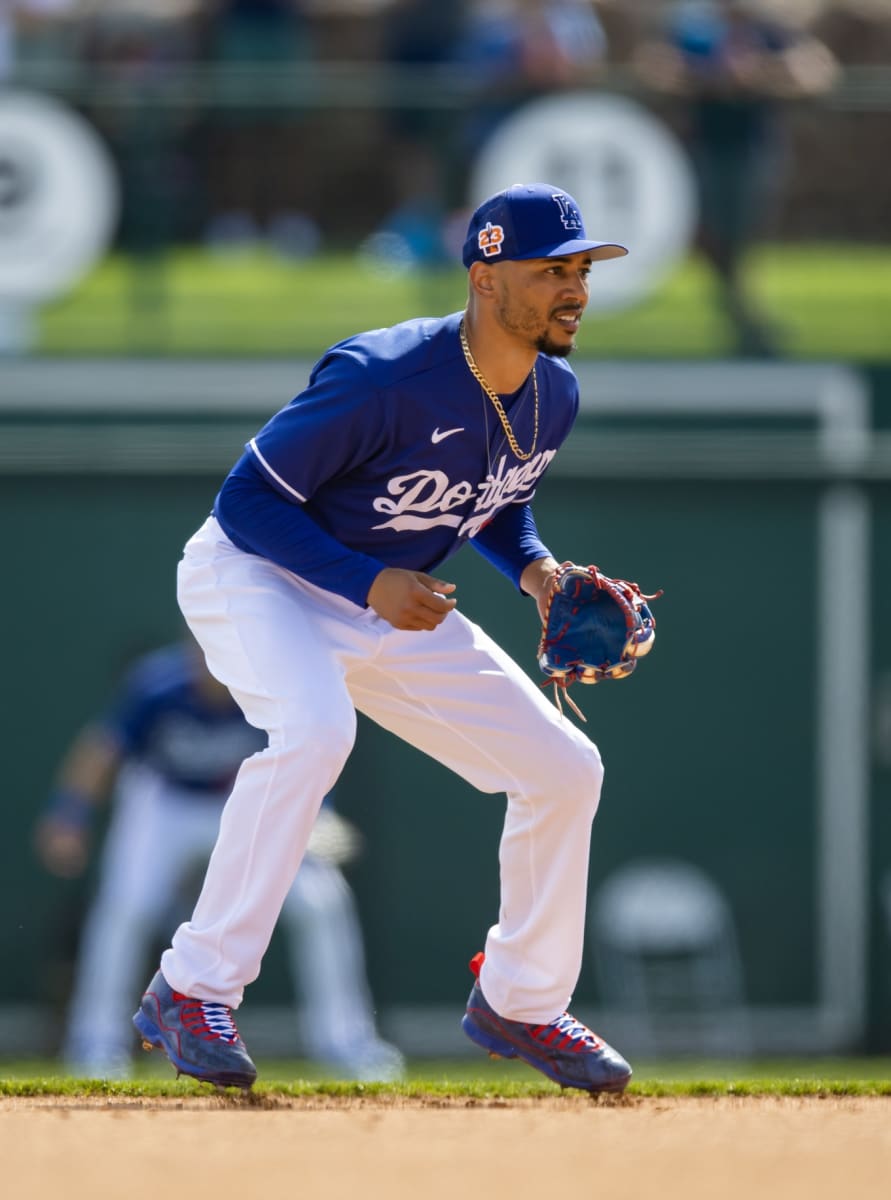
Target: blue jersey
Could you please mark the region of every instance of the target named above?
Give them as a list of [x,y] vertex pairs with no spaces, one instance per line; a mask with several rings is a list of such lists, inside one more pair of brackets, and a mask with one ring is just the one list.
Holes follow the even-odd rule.
[[[528,563],[549,553],[537,535],[528,505],[541,478],[569,432],[578,410],[578,384],[565,360],[539,354],[534,374],[539,396],[539,425],[534,454],[525,462],[514,455],[495,409],[468,368],[459,341],[460,312],[444,318],[415,320],[354,336],[332,347],[313,368],[307,388],[268,422],[250,443],[221,489],[214,511],[225,532],[240,548],[264,555],[317,584],[364,605],[373,578],[386,566],[430,572],[469,540],[516,582]],[[529,449],[534,440],[535,386],[531,375],[516,393],[500,397],[520,448]]]
[[114,737],[126,759],[146,765],[177,789],[218,796],[228,792],[243,760],[267,745],[266,734],[249,725],[235,702],[221,689],[211,701],[199,687],[199,673],[195,660],[197,649],[184,644],[165,648],[144,656],[129,673],[119,698],[101,724]]

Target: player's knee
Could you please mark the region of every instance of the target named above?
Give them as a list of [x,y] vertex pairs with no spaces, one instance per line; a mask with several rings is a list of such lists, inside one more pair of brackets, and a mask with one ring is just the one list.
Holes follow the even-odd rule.
[[566,749],[562,760],[556,772],[556,777],[560,779],[561,790],[578,797],[581,802],[585,802],[589,805],[592,819],[598,807],[604,775],[604,767],[598,748],[591,741],[579,739],[573,741]]
[[523,780],[527,794],[558,805],[564,804],[567,796],[574,796],[579,812],[586,810],[592,820],[598,806],[604,773],[601,757],[597,746],[567,722],[550,726],[536,741],[536,753],[524,765]]
[[338,775],[352,750],[356,735],[356,715],[351,709],[340,715],[327,712],[285,710],[276,726],[268,731],[270,750],[279,755],[290,757],[303,761],[308,769],[328,764]]

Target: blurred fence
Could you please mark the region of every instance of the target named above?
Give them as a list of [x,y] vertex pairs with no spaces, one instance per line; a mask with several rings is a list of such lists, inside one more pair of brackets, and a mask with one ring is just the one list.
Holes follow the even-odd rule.
[[[227,63],[136,61],[106,64],[62,60],[21,66],[8,82],[60,98],[88,116],[107,141],[129,185],[124,236],[139,245],[138,231],[151,224],[153,208],[175,206],[163,235],[174,240],[199,236],[220,186],[211,157],[222,153],[235,155],[224,169],[242,177],[245,194],[251,191],[250,173],[278,174],[277,192],[265,203],[286,205],[292,188],[299,187],[308,212],[335,246],[354,245],[400,202],[408,142],[436,156],[443,171],[444,204],[464,204],[469,170],[478,147],[462,136],[482,104],[507,111],[537,97],[535,90],[481,89],[479,73],[454,65],[410,66],[371,62]],[[891,172],[886,153],[891,113],[891,64],[847,65],[828,94],[786,105],[791,162],[781,204],[770,226],[774,236],[883,240],[888,237]],[[636,97],[676,131],[684,127],[684,104],[648,94],[630,69],[616,64],[575,81],[583,90]],[[139,174],[140,162],[161,172]],[[271,162],[265,157],[271,144],[276,155]],[[237,137],[239,125],[251,136]]]
[[[39,305],[17,348],[46,353],[260,353],[313,355],[354,329],[459,306],[464,289],[457,254],[480,154],[505,125],[480,142],[471,136],[483,105],[517,115],[543,98],[534,92],[481,94],[478,76],[455,65],[417,67],[376,62],[214,63],[136,57],[98,63],[71,59],[23,60],[9,81],[15,91],[53,98],[85,118],[110,154],[121,189],[121,207],[109,252],[88,274]],[[783,356],[878,361],[890,353],[891,287],[889,281],[891,67],[869,64],[845,67],[829,94],[785,105],[786,148],[775,200],[748,246],[747,281]],[[666,276],[656,278],[632,305],[595,314],[581,340],[581,354],[603,357],[728,357],[738,352],[726,306],[694,239]],[[613,64],[574,84],[572,95],[627,98],[670,135],[683,156],[684,105],[647,94],[628,67]],[[574,185],[586,168],[570,145],[555,146],[549,162]],[[623,240],[622,213],[609,217],[610,235]],[[612,186],[606,177],[594,186],[602,192]]]

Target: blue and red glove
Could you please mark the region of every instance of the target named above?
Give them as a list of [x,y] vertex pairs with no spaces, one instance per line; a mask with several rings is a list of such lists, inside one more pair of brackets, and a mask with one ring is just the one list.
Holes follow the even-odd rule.
[[609,679],[621,679],[633,673],[638,659],[648,654],[655,640],[655,620],[648,603],[662,595],[661,591],[651,595],[643,594],[637,584],[606,576],[595,566],[581,566],[565,561],[555,574],[548,599],[538,652],[539,666],[555,687],[555,698],[559,708],[561,689],[572,708],[584,718],[565,690],[574,682],[592,684]]

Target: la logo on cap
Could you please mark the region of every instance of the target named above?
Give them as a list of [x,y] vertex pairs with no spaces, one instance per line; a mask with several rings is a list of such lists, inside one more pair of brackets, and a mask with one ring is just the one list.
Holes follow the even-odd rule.
[[501,253],[501,245],[504,239],[504,233],[502,225],[494,225],[488,221],[486,226],[478,232],[478,245],[486,257],[491,257]]
[[556,193],[551,196],[560,210],[560,218],[565,228],[570,231],[579,231],[582,227],[581,215],[569,197],[563,193]]

